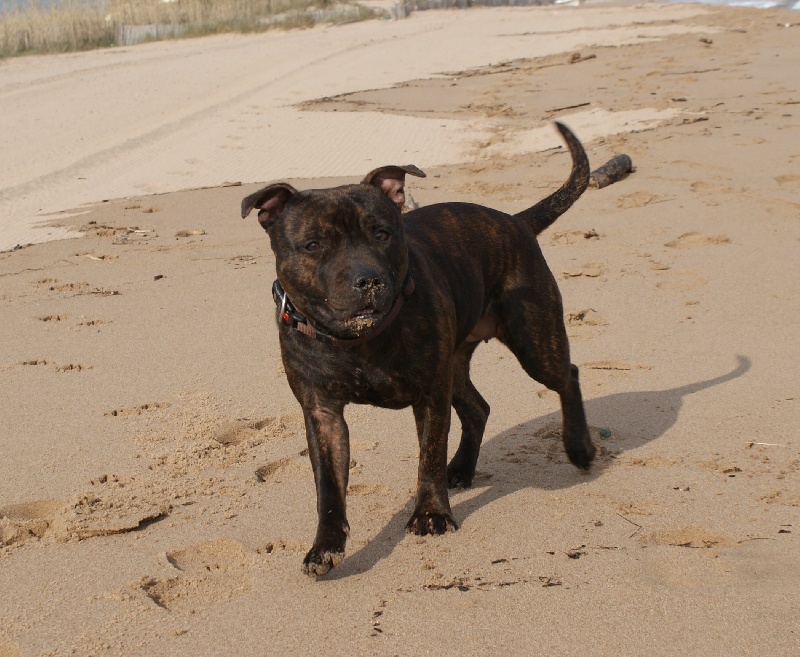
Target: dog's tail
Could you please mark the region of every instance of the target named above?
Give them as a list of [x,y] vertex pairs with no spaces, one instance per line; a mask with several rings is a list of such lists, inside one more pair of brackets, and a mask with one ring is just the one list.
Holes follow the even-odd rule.
[[575,135],[563,124],[556,122],[556,126],[569,148],[572,158],[572,169],[568,180],[555,192],[528,209],[513,216],[524,221],[534,230],[537,235],[551,225],[561,215],[566,212],[588,187],[590,176],[590,168],[588,158],[582,145]]

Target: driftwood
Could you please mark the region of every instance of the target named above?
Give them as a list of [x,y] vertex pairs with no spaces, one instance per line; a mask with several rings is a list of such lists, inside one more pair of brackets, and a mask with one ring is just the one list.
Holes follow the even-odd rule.
[[590,186],[600,189],[616,182],[626,177],[628,173],[635,171],[630,156],[623,154],[619,154],[614,157],[590,174]]

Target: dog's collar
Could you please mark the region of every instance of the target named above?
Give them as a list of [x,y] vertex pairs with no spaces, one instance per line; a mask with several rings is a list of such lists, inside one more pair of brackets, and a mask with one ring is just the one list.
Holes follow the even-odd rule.
[[335,346],[355,346],[368,341],[384,331],[396,318],[404,302],[413,292],[415,288],[415,283],[409,272],[404,279],[401,292],[396,298],[390,312],[372,332],[359,338],[345,339],[338,338],[318,330],[312,325],[303,314],[298,311],[288,298],[287,294],[277,279],[273,282],[272,291],[272,296],[279,310],[279,320],[307,336],[327,344],[331,344]]

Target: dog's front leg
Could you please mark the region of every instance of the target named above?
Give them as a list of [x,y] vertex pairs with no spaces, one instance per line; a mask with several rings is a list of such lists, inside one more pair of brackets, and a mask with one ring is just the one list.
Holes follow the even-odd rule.
[[425,399],[414,404],[413,408],[419,440],[420,448],[416,502],[414,511],[407,525],[407,530],[417,535],[440,534],[458,529],[458,525],[453,518],[449,503],[447,473],[447,442],[450,425],[451,395],[439,393],[435,398]]
[[303,561],[303,571],[312,576],[323,575],[340,563],[344,556],[346,539],[349,533],[349,526],[346,516],[346,493],[348,482],[350,457],[348,428],[344,419],[342,406],[324,406],[318,405],[311,408],[304,408],[304,412],[309,453],[315,480],[317,495],[318,527],[315,542]]

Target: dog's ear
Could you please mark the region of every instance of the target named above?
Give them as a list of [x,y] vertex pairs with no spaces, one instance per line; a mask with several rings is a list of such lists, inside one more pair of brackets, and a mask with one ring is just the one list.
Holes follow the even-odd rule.
[[277,183],[268,186],[244,198],[241,205],[242,218],[246,218],[254,208],[258,209],[258,220],[264,230],[268,230],[274,223],[283,210],[286,203],[296,194],[297,190],[287,183]]
[[386,196],[402,210],[405,203],[405,194],[404,187],[406,174],[424,178],[426,174],[414,165],[391,165],[375,169],[366,175],[361,184],[372,185],[379,188]]

